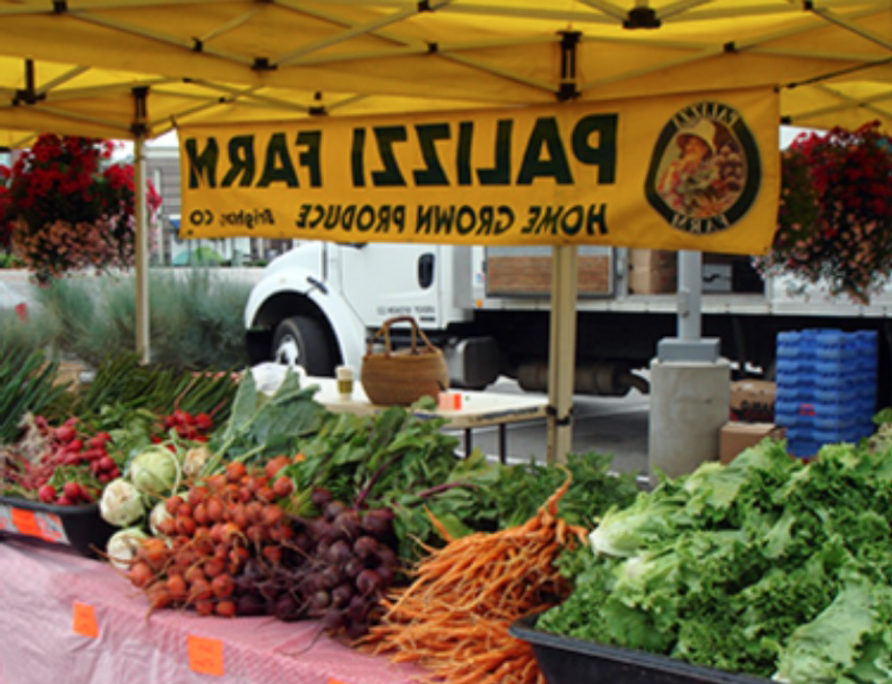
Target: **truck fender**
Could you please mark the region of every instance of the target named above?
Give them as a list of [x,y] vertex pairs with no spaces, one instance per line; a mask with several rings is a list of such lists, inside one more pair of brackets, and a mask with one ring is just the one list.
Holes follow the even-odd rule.
[[[280,321],[290,315],[309,312],[327,326],[342,363],[359,369],[366,349],[364,325],[343,297],[329,288],[328,284],[320,281],[314,272],[306,269],[289,269],[287,273],[276,272],[259,281],[251,291],[245,309],[245,330],[265,329],[271,334]],[[271,303],[290,295],[303,299],[299,310],[282,311]]]

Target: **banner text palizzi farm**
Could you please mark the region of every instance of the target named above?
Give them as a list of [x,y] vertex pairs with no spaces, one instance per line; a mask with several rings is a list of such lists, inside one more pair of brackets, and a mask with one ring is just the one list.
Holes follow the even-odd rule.
[[[179,132],[183,186],[183,237],[255,236],[360,242],[373,241],[519,245],[548,244],[594,244],[723,250],[725,244],[754,253],[771,239],[767,229],[752,234],[743,227],[753,206],[765,199],[763,210],[777,211],[759,188],[764,168],[752,165],[763,142],[776,141],[776,130],[758,139],[743,130],[753,109],[776,127],[776,96],[762,91],[723,94],[701,104],[679,95],[617,103],[574,103],[519,108],[354,117],[317,117],[297,122],[182,127]],[[708,129],[706,146],[715,161],[725,161],[732,152],[742,161],[736,172],[749,173],[745,191],[720,185],[723,166],[702,164],[684,184],[681,140]]]
[[[529,204],[521,216],[511,203],[463,203],[462,188],[488,190],[493,198],[508,188],[521,188],[545,181],[557,186],[575,187],[581,171],[587,186],[614,184],[617,173],[617,114],[590,114],[577,120],[564,138],[556,116],[539,116],[527,130],[517,132],[514,119],[499,119],[485,133],[475,121],[442,122],[350,127],[346,146],[341,131],[334,133],[323,128],[300,130],[291,135],[284,131],[273,131],[266,135],[247,133],[219,140],[215,137],[185,139],[185,150],[189,163],[188,188],[293,191],[291,229],[297,231],[340,231],[400,233],[499,235],[511,230],[524,232],[607,233],[604,203],[591,203],[562,206]],[[251,228],[281,220],[271,208],[246,207],[214,215],[221,223]],[[375,194],[384,191],[449,191],[446,201],[434,196],[432,203],[371,202]],[[333,186],[347,197],[362,189],[369,202],[300,201]],[[332,164],[327,148],[330,137],[338,137],[333,146],[343,154],[341,164]]]

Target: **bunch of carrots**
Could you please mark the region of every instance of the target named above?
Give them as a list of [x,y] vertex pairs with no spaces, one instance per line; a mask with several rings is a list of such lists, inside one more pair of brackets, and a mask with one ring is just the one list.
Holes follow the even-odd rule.
[[544,684],[531,645],[508,634],[509,626],[520,617],[555,604],[566,596],[567,586],[553,563],[565,549],[585,542],[587,530],[569,525],[556,515],[558,503],[569,487],[571,478],[568,470],[566,480],[530,520],[522,525],[492,533],[476,533],[454,540],[431,515],[432,520],[447,543],[440,549],[430,549],[415,569],[412,583],[407,587],[390,593],[384,603],[386,611],[382,619],[358,644],[360,648],[378,654],[387,654],[396,662],[410,661],[422,665],[447,684]]

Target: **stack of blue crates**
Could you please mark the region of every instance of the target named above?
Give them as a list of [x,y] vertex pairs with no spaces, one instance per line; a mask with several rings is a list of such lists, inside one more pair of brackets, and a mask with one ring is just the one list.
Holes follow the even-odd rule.
[[813,457],[822,445],[843,442],[857,443],[860,439],[871,435],[875,429],[872,420],[875,411],[877,372],[877,335],[875,331],[844,332],[833,329],[810,329],[800,331],[779,333],[777,337],[777,365],[775,411],[775,422],[786,429],[787,451],[797,457]]

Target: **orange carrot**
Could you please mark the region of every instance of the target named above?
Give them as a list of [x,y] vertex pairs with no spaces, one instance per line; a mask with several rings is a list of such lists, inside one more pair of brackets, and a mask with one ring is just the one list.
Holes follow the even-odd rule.
[[566,480],[539,509],[536,515],[522,525],[492,533],[477,533],[456,539],[451,538],[433,514],[427,511],[432,523],[447,542],[443,548],[431,550],[414,568],[414,581],[407,587],[390,595],[382,602],[385,612],[380,623],[356,644],[364,650],[389,654],[394,660],[415,662],[431,670],[432,676],[448,684],[477,684],[515,682],[522,684],[541,684],[545,681],[538,668],[531,646],[512,637],[507,630],[515,620],[533,611],[545,608],[566,594],[567,586],[553,564],[563,550],[585,541],[585,531],[569,525],[557,516],[557,505],[570,486],[570,472]]

